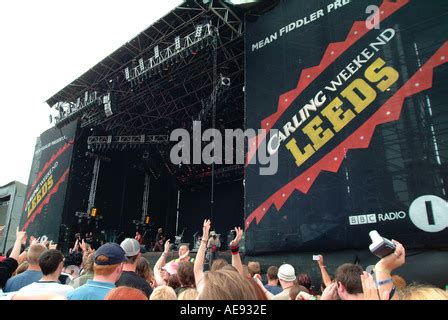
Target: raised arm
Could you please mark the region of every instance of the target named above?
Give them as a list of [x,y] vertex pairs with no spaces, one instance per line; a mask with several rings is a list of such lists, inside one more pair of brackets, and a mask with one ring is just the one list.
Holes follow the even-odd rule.
[[26,239],[26,232],[24,231],[19,231],[19,229],[17,226],[16,233],[16,237],[14,245],[10,255],[10,259],[11,258],[15,259],[18,263],[20,261],[19,256],[20,258],[20,253],[23,240]]
[[[382,298],[389,295],[388,294],[392,292],[393,284],[391,276],[391,272],[401,266],[405,263],[405,249],[402,244],[397,241],[393,240],[392,241],[396,246],[395,252],[381,259],[375,266],[376,281],[377,283],[379,295]],[[397,299],[397,295],[395,295],[390,299]]]
[[319,255],[318,265],[319,265],[320,272],[322,277],[322,281],[325,285],[326,287],[330,285],[332,281],[330,276],[327,271],[326,267],[324,264],[324,260],[322,255]]
[[272,300],[274,296],[274,294],[273,294],[266,289],[263,284],[261,280],[261,276],[259,274],[255,274],[253,278],[257,284],[264,293],[266,297],[268,300]]
[[166,258],[168,257],[170,245],[170,241],[168,240],[167,240],[164,247],[164,251],[156,263],[154,267],[154,276],[156,283],[157,287],[158,286],[166,285],[166,283],[162,278],[160,270],[164,266],[166,262]]
[[238,245],[243,235],[243,231],[241,228],[237,227],[235,228],[236,234],[236,235],[235,239],[230,242],[230,246],[232,255],[232,266],[234,266],[238,271],[240,275],[244,276],[243,264],[242,263],[239,251],[239,245]]
[[195,283],[197,288],[202,279],[204,275],[203,270],[203,266],[207,247],[208,241],[209,232],[211,224],[210,220],[206,219],[203,223],[203,234],[199,248],[196,257],[194,264],[194,269]]

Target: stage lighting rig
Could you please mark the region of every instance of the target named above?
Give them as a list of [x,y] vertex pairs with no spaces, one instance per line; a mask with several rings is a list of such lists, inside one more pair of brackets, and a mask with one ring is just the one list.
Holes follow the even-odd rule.
[[54,117],[56,126],[60,128],[66,125],[80,116],[83,122],[82,126],[86,126],[84,122],[93,122],[91,117],[87,117],[88,113],[93,110],[95,111],[99,106],[104,106],[104,114],[100,115],[96,114],[95,120],[113,115],[113,107],[114,109],[111,93],[109,92],[101,96],[97,91],[90,92],[86,91],[73,102],[57,102],[53,107],[59,112],[58,116]]
[[125,136],[92,136],[88,137],[87,144],[89,150],[98,149],[104,150],[108,150],[113,148],[117,148],[121,146],[128,146],[133,149],[144,147],[149,144],[153,144],[168,143],[169,140],[168,135],[147,135]]
[[168,66],[181,61],[178,58],[185,58],[189,55],[193,55],[209,46],[214,45],[215,41],[211,41],[208,39],[213,39],[218,37],[218,29],[211,24],[211,21],[203,24],[197,25],[195,31],[189,34],[185,38],[176,37],[174,43],[161,51],[157,44],[154,48],[154,55],[148,59],[140,58],[137,65],[135,67],[135,61],[133,67],[126,67],[124,70],[125,79],[133,85],[137,84],[139,80],[143,80],[151,76],[156,73],[160,73],[164,70],[168,70]]

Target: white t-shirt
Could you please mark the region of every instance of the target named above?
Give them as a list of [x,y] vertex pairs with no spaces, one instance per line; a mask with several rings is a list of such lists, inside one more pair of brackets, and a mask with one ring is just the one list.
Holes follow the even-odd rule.
[[73,286],[68,285],[64,285],[54,281],[44,281],[40,280],[24,287],[20,289],[17,293],[24,293],[32,295],[32,294],[53,293],[59,294],[65,296],[70,292],[74,290]]

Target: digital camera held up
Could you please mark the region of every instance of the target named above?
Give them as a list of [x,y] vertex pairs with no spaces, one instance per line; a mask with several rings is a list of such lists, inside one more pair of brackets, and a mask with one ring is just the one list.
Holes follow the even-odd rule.
[[369,248],[372,253],[380,258],[381,258],[385,257],[394,252],[396,248],[395,244],[391,241],[379,235],[379,234],[375,229],[368,233],[372,241],[372,244],[370,244]]

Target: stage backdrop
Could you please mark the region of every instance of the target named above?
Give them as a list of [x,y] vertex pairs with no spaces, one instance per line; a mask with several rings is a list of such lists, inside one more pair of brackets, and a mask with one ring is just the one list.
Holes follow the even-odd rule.
[[76,122],[73,122],[61,129],[55,127],[48,130],[41,134],[37,139],[28,185],[21,218],[20,229],[26,231],[29,236],[47,236],[49,240],[58,241],[60,228],[65,200],[68,179],[70,170],[74,140],[77,126]]
[[[282,0],[277,7],[258,18],[248,16],[246,23],[246,82],[247,128],[278,129],[277,133],[258,136],[258,141],[268,141],[268,151],[279,156],[278,172],[270,176],[260,176],[258,165],[248,165],[246,173],[246,247],[249,253],[281,251],[311,251],[367,248],[370,243],[368,231],[376,229],[385,237],[397,239],[409,247],[439,247],[448,245],[447,167],[448,117],[447,73],[448,51],[448,1],[377,1]],[[249,144],[248,160],[252,158],[257,145],[253,139]]]

